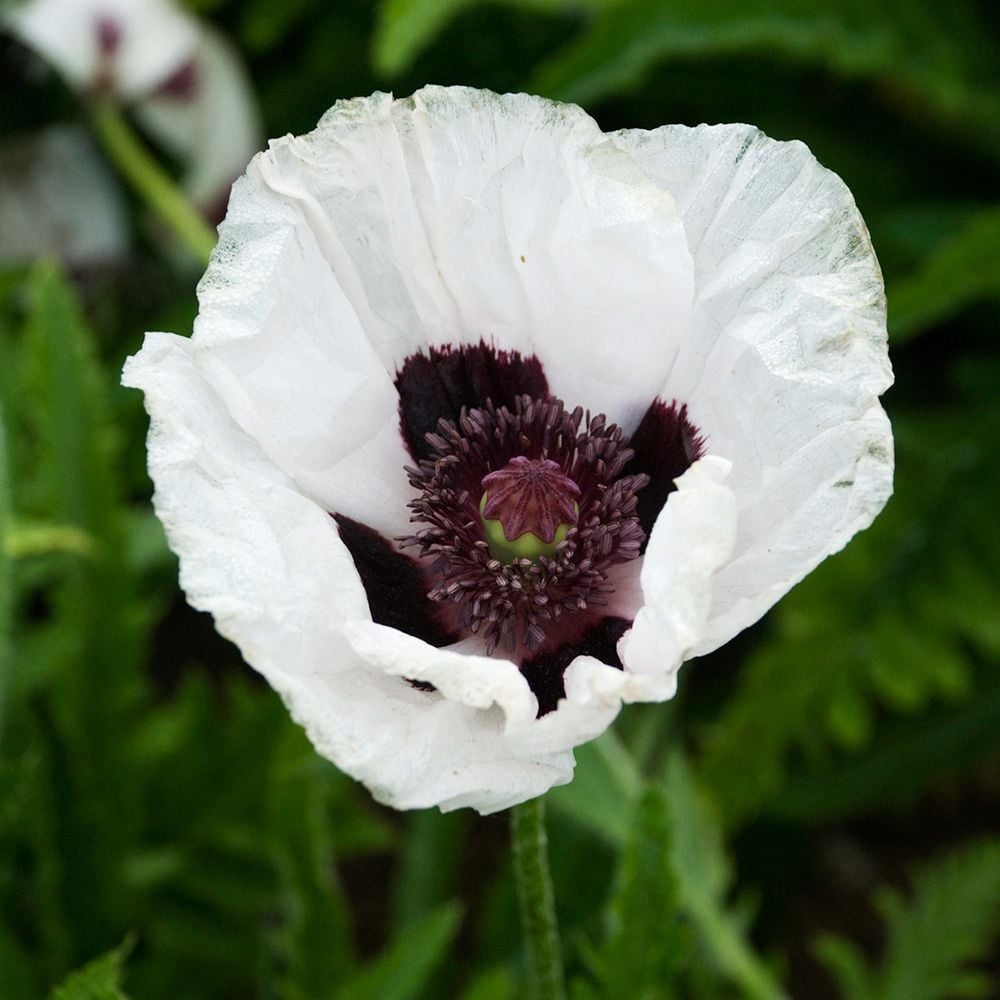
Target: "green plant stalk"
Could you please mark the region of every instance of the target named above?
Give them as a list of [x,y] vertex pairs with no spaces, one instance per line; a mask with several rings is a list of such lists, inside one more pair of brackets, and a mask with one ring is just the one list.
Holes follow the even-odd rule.
[[3,747],[10,698],[10,669],[12,665],[13,595],[13,571],[10,558],[5,544],[12,517],[13,505],[7,454],[7,441],[4,409],[0,405],[0,751]]
[[121,173],[144,200],[173,231],[200,263],[207,265],[211,251],[217,242],[216,235],[199,213],[141,141],[128,121],[119,105],[107,98],[98,98],[90,106],[90,117],[95,131],[106,153]]
[[512,849],[515,880],[527,953],[531,996],[536,1000],[563,1000],[566,996],[552,883],[548,861],[544,800],[540,797],[514,807],[512,811]]

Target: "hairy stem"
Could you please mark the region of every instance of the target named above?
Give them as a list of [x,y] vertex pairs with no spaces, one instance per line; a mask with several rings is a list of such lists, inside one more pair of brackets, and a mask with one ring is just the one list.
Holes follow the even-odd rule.
[[552,884],[548,861],[544,803],[541,797],[514,807],[512,811],[512,843],[514,872],[528,961],[531,992],[534,1000],[562,1000],[566,997]]

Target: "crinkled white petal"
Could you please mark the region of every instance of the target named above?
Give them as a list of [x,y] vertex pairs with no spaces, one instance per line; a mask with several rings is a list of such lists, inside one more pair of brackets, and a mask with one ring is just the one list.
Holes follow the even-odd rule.
[[512,767],[525,757],[558,755],[604,731],[617,714],[622,701],[618,694],[622,672],[590,657],[578,657],[567,672],[567,694],[555,710],[538,719],[538,702],[517,666],[512,661],[471,651],[473,644],[466,641],[447,648],[436,648],[412,636],[368,620],[350,623],[346,632],[356,652],[386,673],[430,683],[449,701],[483,711],[499,710],[503,736]]
[[661,391],[663,396],[687,402],[694,423],[705,433],[709,450],[733,460],[730,483],[738,501],[739,525],[733,558],[715,575],[710,625],[696,646],[697,653],[710,651],[753,622],[817,564],[872,521],[892,491],[892,444],[890,427],[877,399],[892,381],[886,346],[885,302],[880,271],[866,229],[848,189],[836,175],[819,165],[804,144],[773,141],[749,125],[669,126],[650,132],[621,132],[614,137],[677,202],[695,265],[695,297],[689,337]]
[[[485,340],[539,354],[553,391],[625,423],[637,421],[673,361],[691,294],[691,262],[671,199],[642,176],[629,157],[606,142],[594,123],[579,110],[523,96],[504,97],[463,89],[428,88],[406,102],[385,95],[337,104],[310,136],[280,140],[258,157],[236,187],[211,265],[199,289],[201,311],[194,331],[199,364],[241,425],[288,474],[327,509],[358,518],[389,535],[407,533],[410,492],[401,468],[409,462],[398,433],[395,368],[411,353],[428,345]],[[663,337],[663,315],[671,316],[671,338]]]
[[199,206],[212,207],[228,195],[231,185],[244,171],[250,159],[261,146],[259,115],[249,78],[237,54],[223,36],[207,28],[202,30],[197,50],[193,57],[193,82],[190,95],[157,91],[136,104],[135,112],[145,129],[186,164],[183,187]]
[[0,261],[28,261],[44,254],[56,254],[77,266],[119,259],[128,247],[127,219],[119,185],[96,150],[85,129],[76,125],[58,125],[5,144],[0,152]]
[[[196,20],[174,0],[30,0],[6,11],[5,22],[18,37],[52,64],[69,83],[79,89],[88,89],[107,79],[117,95],[128,100],[144,95],[160,85],[192,57],[198,42],[199,30]],[[101,51],[99,25],[103,19],[119,29],[120,39],[110,57]]]
[[[485,341],[539,355],[554,393],[573,405],[580,400],[628,425],[636,422],[666,375],[685,336],[692,291],[692,262],[672,198],[615,148],[581,109],[524,95],[500,95],[461,88],[428,87],[399,102],[386,95],[337,103],[309,136],[279,139],[252,163],[247,180],[236,187],[221,237],[222,253],[257,270],[252,251],[261,204],[277,199],[310,227],[315,245],[387,369],[392,373],[406,356],[425,346]],[[220,283],[210,268],[206,281]]]
[[195,362],[220,395],[236,421],[299,486],[326,509],[358,519],[391,537],[409,531],[407,504],[412,495],[402,468],[411,461],[398,430],[398,399],[392,379],[373,350],[336,277],[317,248],[313,231],[294,205],[265,195],[241,228],[242,242],[237,251],[224,241],[214,252],[212,264],[199,287],[200,311],[193,336]]

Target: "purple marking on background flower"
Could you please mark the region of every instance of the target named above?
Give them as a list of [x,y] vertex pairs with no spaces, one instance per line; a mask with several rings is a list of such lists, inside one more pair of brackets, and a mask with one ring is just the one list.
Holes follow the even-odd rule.
[[499,351],[481,341],[478,345],[430,348],[428,354],[418,353],[408,356],[398,371],[395,383],[400,397],[399,411],[401,432],[408,448],[415,461],[428,457],[433,450],[426,440],[426,434],[436,431],[440,418],[458,423],[463,408],[479,408],[489,399],[497,406],[513,407],[516,399],[522,395],[546,399],[550,392],[540,361],[534,355],[522,356],[518,351]]
[[110,58],[118,48],[122,39],[122,28],[118,21],[106,15],[99,15],[96,20],[96,29],[100,54],[105,58]]
[[184,102],[194,100],[199,84],[199,76],[198,67],[194,59],[189,59],[164,81],[156,91],[156,96]]
[[199,206],[204,219],[211,225],[217,227],[226,216],[232,187],[241,174],[235,173],[221,185],[218,192],[208,201]]
[[544,651],[524,660],[521,666],[521,671],[538,701],[538,717],[542,716],[556,709],[559,699],[565,696],[564,672],[577,656],[590,655],[606,664],[622,670],[622,664],[617,652],[617,643],[632,624],[630,620],[614,616],[605,616],[590,627],[576,640],[558,645],[554,649]]
[[403,631],[439,648],[457,642],[458,638],[440,623],[441,608],[427,597],[430,586],[416,560],[404,554],[391,542],[369,527],[343,515],[333,514],[341,538],[351,555],[365,591],[373,621]]
[[650,405],[628,443],[634,454],[624,469],[624,474],[646,473],[650,482],[638,495],[637,515],[646,537],[642,547],[644,551],[655,520],[667,501],[667,497],[676,489],[675,480],[704,454],[705,441],[699,430],[687,418],[687,406],[673,401],[669,405],[658,398]]

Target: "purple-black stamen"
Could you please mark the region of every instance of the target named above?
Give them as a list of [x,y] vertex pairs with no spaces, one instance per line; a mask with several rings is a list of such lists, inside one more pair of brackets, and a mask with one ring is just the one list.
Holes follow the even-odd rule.
[[[538,700],[540,716],[554,709],[565,692],[563,673],[574,658],[585,654],[620,668],[616,645],[631,623],[613,597],[608,569],[642,554],[649,534],[677,479],[704,452],[704,438],[687,417],[687,406],[655,398],[630,438],[602,415],[592,416],[579,407],[569,412],[549,394],[544,371],[536,356],[500,351],[483,344],[436,348],[408,357],[397,374],[401,432],[417,466],[405,471],[420,496],[409,503],[416,532],[397,541],[420,552],[408,557],[366,526],[337,515],[338,526],[364,584],[373,621],[392,626],[437,646],[450,645],[469,633],[481,635],[490,654],[499,646],[516,661]],[[539,510],[505,511],[517,490],[501,498],[504,487],[516,485],[526,469],[551,473],[553,487],[566,493],[543,501],[560,520],[547,551],[532,549],[530,559],[491,551],[490,526],[504,539],[527,525],[547,536]],[[497,521],[483,515],[496,491],[490,514],[502,515]]]
[[[480,408],[463,408],[457,422],[441,418],[436,429],[425,437],[431,453],[406,473],[421,495],[410,503],[411,520],[423,527],[399,541],[405,546],[418,548],[434,583],[428,595],[432,601],[456,607],[459,628],[484,638],[489,652],[502,645],[508,652],[543,650],[548,635],[569,617],[605,604],[613,590],[606,580],[609,567],[637,556],[645,537],[636,517],[637,494],[649,481],[645,474],[622,475],[632,455],[626,435],[602,415],[591,417],[578,407],[569,413],[560,401],[520,395],[512,407],[497,407],[489,400]],[[515,487],[520,476],[521,486],[544,478],[550,488],[567,496],[551,501],[557,511],[572,502],[573,519],[564,539],[548,554],[503,562],[490,549],[479,507],[484,486]],[[515,527],[520,517],[511,511],[510,521]]]

